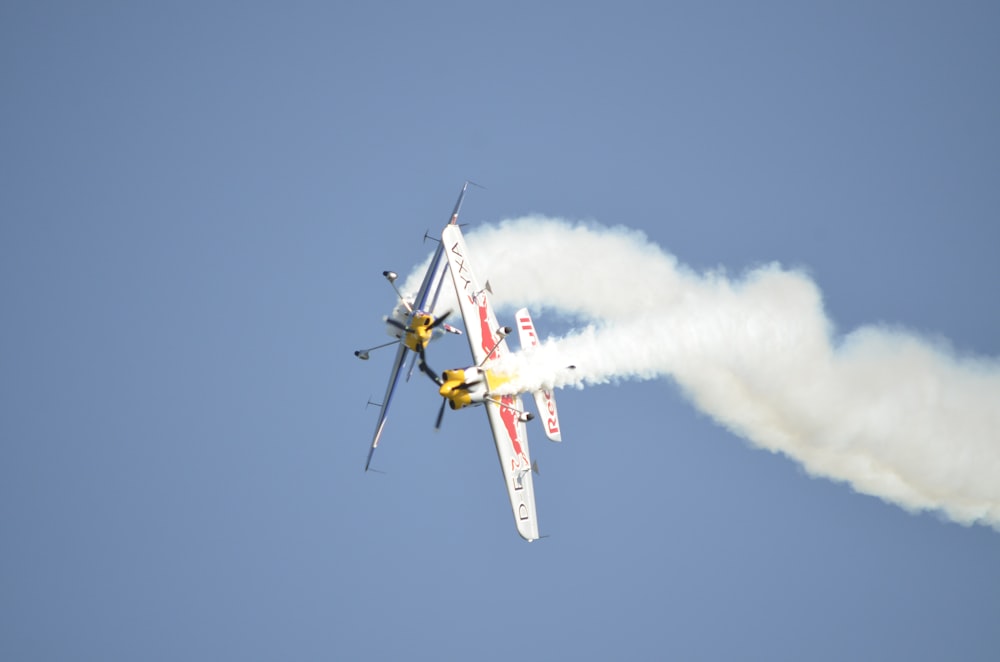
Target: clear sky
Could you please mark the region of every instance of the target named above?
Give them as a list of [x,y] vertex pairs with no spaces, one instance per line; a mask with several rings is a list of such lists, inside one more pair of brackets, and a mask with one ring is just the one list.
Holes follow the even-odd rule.
[[[477,180],[462,210],[468,233],[529,213],[634,228],[696,273],[722,268],[733,277],[771,261],[804,271],[816,285],[837,338],[867,324],[907,330],[966,360],[993,362],[1000,356],[1000,230],[1000,9],[995,2],[136,3],[5,2],[0,9],[0,452],[0,658],[12,660],[626,659],[995,660],[1000,653],[1000,532],[988,525],[959,525],[937,512],[916,513],[807,472],[793,458],[759,449],[700,411],[670,377],[558,391],[564,443],[531,437],[542,540],[528,545],[516,536],[485,417],[480,411],[450,413],[441,432],[431,430],[439,399],[424,379],[400,387],[373,474],[362,471],[377,412],[392,354],[358,362],[352,350],[386,340],[380,319],[395,303],[380,271],[411,272],[433,249],[421,236],[444,225],[464,179]],[[542,335],[570,331],[574,320],[544,312],[534,320]],[[448,337],[439,349],[461,361],[468,348]]]

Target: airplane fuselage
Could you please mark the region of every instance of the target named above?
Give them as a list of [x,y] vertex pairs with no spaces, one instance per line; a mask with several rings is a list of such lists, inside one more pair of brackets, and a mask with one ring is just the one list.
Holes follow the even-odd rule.
[[442,380],[439,390],[440,395],[448,399],[451,409],[455,410],[469,406],[482,404],[488,400],[497,400],[490,395],[494,389],[512,380],[513,376],[478,367],[474,366],[462,369],[445,370],[442,374]]
[[440,395],[448,400],[451,409],[456,410],[469,406],[482,404],[485,400],[488,393],[485,371],[476,367],[471,367],[464,369],[445,370],[442,375],[442,380],[439,390]]

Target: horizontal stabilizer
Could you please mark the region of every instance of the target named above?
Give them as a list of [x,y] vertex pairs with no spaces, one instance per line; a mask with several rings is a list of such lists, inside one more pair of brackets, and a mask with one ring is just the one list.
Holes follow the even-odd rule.
[[[535,404],[547,436],[552,441],[561,442],[561,431],[554,394],[551,389],[542,389],[533,393]],[[522,350],[540,344],[530,316],[526,308],[521,308],[516,314],[520,343]]]

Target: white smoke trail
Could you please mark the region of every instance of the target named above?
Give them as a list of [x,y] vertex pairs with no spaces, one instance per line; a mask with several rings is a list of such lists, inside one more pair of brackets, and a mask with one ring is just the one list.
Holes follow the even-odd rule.
[[[497,307],[527,306],[534,311],[550,310],[583,321],[580,329],[508,358],[505,366],[521,375],[515,388],[531,391],[541,386],[582,386],[623,380],[672,377],[696,406],[724,426],[758,446],[795,458],[812,474],[848,482],[855,489],[913,510],[935,510],[963,524],[984,523],[1000,530],[1000,362],[993,359],[957,357],[943,342],[932,342],[901,330],[865,327],[837,340],[823,310],[820,291],[806,275],[770,264],[734,281],[721,273],[695,274],[635,231],[569,223],[541,217],[528,217],[470,231],[467,240],[478,276],[490,278]],[[575,363],[575,372],[561,369]]]

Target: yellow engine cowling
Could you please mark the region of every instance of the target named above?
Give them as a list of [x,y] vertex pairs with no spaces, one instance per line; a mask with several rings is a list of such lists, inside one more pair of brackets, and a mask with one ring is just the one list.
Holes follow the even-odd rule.
[[434,316],[424,313],[417,313],[413,318],[410,325],[406,330],[404,340],[404,344],[410,349],[414,351],[419,351],[427,346],[433,334],[434,330],[432,326],[435,320]]
[[472,397],[470,391],[465,382],[465,371],[460,369],[445,370],[442,376],[443,382],[439,389],[440,395],[448,399],[451,409],[455,410],[468,406],[472,403]]

